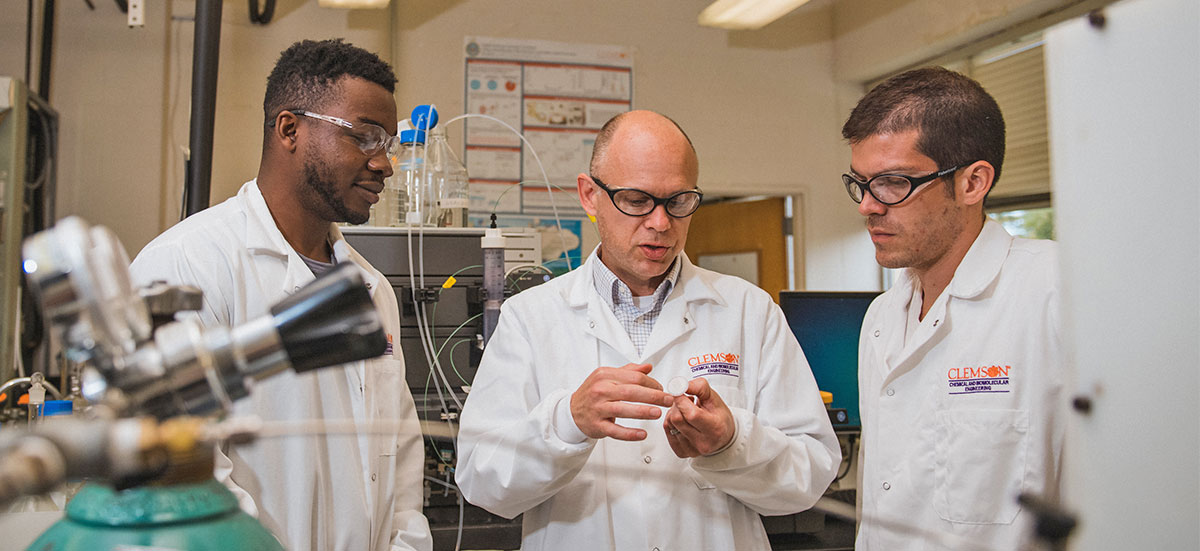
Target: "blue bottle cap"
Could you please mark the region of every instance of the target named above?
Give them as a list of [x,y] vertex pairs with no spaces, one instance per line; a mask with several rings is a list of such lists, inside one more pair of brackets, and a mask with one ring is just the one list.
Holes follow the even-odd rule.
[[73,403],[69,400],[48,400],[44,402],[42,416],[69,415],[73,412]]
[[400,143],[404,144],[411,143],[419,143],[424,144],[426,140],[426,132],[422,130],[404,130],[399,133]]
[[415,129],[427,131],[437,126],[439,120],[437,110],[430,105],[420,105],[411,110],[410,117],[411,124]]

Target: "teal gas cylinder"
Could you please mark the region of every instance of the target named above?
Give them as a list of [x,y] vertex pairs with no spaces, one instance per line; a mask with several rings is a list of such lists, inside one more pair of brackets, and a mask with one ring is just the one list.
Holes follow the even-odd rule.
[[196,551],[260,550],[283,551],[281,545],[257,520],[240,510],[235,496],[219,482],[210,477],[202,481],[138,487],[119,491],[99,484],[86,484],[67,505],[65,517],[44,533],[29,547],[28,551],[93,551],[138,548],[151,548],[157,551],[179,550]]

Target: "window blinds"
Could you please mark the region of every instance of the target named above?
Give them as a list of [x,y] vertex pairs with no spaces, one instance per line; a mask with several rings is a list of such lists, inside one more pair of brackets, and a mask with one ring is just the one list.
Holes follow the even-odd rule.
[[[1044,65],[1041,37],[1037,35],[974,55],[940,63],[943,67],[966,74],[980,83],[996,100],[1000,107],[1006,123],[1006,154],[1000,180],[989,196],[989,202],[1020,197],[1049,194],[1050,190],[1050,164],[1048,144]],[[870,83],[869,88],[882,83],[886,77]]]
[[1043,50],[1040,41],[1012,46],[1001,52],[992,51],[973,57],[968,64],[970,76],[976,80],[995,98],[1001,109],[1006,123],[1006,153],[1000,180],[989,196],[989,200],[1050,193],[1050,160],[1049,155]]

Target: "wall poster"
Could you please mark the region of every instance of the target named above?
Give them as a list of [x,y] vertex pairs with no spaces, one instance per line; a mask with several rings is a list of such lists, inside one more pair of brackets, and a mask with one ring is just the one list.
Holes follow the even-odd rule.
[[[562,239],[553,232],[543,234],[556,242],[543,244],[544,263],[567,257],[572,267],[579,266],[579,256],[591,251],[576,248],[582,241],[581,226],[590,225],[579,205],[576,190],[576,175],[587,170],[596,133],[610,117],[632,109],[633,85],[633,49],[625,47],[469,36],[464,38],[464,89],[466,113],[485,115],[501,120],[504,124],[481,118],[469,118],[464,121],[464,160],[470,176],[471,220],[474,225],[487,225],[491,212],[511,220],[539,221],[532,225],[554,224],[554,210],[562,221],[562,230],[577,234],[570,251],[563,251]],[[505,125],[524,134],[526,144]]]

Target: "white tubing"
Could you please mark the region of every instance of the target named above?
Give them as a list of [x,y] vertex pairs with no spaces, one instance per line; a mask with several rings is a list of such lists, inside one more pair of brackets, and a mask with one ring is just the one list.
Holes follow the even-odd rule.
[[560,242],[563,247],[568,271],[572,270],[571,262],[568,252],[567,244],[562,234],[562,225],[547,174],[541,161],[535,149],[522,134],[510,125],[502,120],[491,116],[479,114],[472,114],[468,113],[453,118],[445,123],[447,126],[451,123],[466,118],[481,118],[493,121],[503,126],[511,131],[522,140],[532,153],[540,171],[546,184],[546,188],[550,195],[551,204],[557,227],[559,231]]

